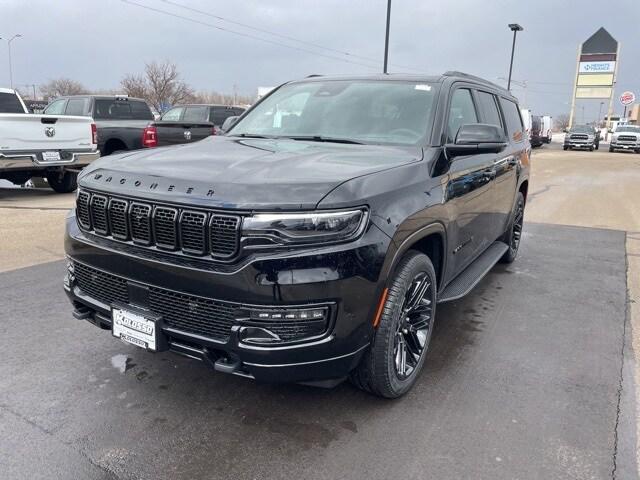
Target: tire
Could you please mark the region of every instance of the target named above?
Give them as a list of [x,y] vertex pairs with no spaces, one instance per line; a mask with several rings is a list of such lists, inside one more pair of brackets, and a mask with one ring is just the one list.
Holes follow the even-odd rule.
[[609,147],[609,152],[612,153],[614,152],[614,148],[613,147]]
[[525,203],[523,194],[518,192],[513,210],[511,214],[511,219],[507,230],[500,239],[509,246],[509,249],[500,260],[501,263],[511,263],[516,259],[521,241]]
[[[359,364],[350,376],[352,383],[359,388],[372,394],[386,398],[397,398],[408,392],[415,383],[422,369],[429,346],[435,318],[437,285],[435,271],[431,261],[428,256],[410,249],[401,260],[389,284],[388,291],[380,321],[371,344]],[[420,296],[420,286],[424,288]],[[413,352],[419,352],[417,358]]]
[[569,147],[567,146],[563,146],[563,150],[566,150],[564,151],[568,150]]
[[61,173],[48,173],[46,177],[50,187],[57,193],[69,193],[74,191],[77,187],[77,173],[69,172],[69,171]]
[[590,152],[594,151],[594,146],[593,145],[589,147],[589,151],[592,151]]

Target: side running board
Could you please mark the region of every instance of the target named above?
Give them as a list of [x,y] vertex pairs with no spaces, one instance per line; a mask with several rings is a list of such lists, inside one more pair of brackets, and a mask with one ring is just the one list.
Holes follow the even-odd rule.
[[442,303],[452,301],[461,298],[470,292],[495,265],[509,248],[507,244],[497,241],[491,245],[475,260],[450,283],[439,296],[438,303]]

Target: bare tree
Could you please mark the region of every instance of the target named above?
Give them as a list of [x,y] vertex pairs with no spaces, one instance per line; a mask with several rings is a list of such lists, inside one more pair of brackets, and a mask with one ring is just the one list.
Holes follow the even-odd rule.
[[60,78],[58,79],[54,79],[45,84],[40,86],[40,91],[45,99],[51,99],[59,96],[74,95],[89,93],[87,88],[79,82],[68,78]]
[[569,125],[569,115],[567,114],[562,114],[555,117],[554,116],[554,120],[555,128],[560,131],[564,131]]
[[134,75],[130,74],[121,79],[121,86],[124,92],[128,95],[132,97],[145,98],[149,97],[149,92],[148,85],[145,78],[141,75]]
[[157,110],[161,112],[176,104],[183,103],[188,103],[194,100],[194,93],[192,88],[180,79],[179,73],[175,64],[167,61],[160,63],[154,61],[146,65],[144,75],[127,75],[121,80],[121,85],[127,94],[134,96],[143,98]]

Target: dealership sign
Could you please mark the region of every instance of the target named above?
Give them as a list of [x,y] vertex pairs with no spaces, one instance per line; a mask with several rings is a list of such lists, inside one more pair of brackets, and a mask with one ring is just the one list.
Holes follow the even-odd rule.
[[634,103],[636,98],[634,93],[630,91],[626,91],[621,94],[620,99],[620,103],[625,106],[628,106]]
[[584,61],[579,63],[579,73],[615,73],[615,61]]

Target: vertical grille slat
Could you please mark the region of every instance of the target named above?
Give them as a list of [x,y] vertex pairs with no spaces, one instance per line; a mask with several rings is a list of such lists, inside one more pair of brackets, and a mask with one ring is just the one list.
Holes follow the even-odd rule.
[[153,219],[154,233],[156,244],[159,248],[174,250],[177,248],[177,220],[178,212],[176,208],[162,207],[155,207],[153,215]]
[[165,205],[157,205],[79,189],[76,201],[76,216],[78,224],[82,230],[91,231],[99,236],[108,237],[121,241],[132,241],[136,244],[166,250],[179,252],[191,256],[202,256],[209,255],[215,260],[228,261],[239,253],[241,216],[201,210],[184,209]]
[[127,217],[128,202],[120,199],[112,198],[109,202],[109,217],[112,236],[117,239],[124,240],[128,240],[129,238],[128,215]]
[[76,201],[76,213],[79,225],[83,228],[87,230],[91,228],[90,213],[89,203],[90,201],[90,195],[88,192],[80,190],[78,193]]
[[90,202],[91,222],[96,233],[103,235],[108,235],[109,233],[107,214],[107,208],[108,200],[106,196],[94,194],[91,198]]
[[132,202],[129,211],[129,222],[131,230],[131,237],[134,242],[146,245],[150,245],[152,240],[151,231],[151,206],[147,204]]
[[207,216],[204,212],[190,211],[186,210],[182,212],[180,220],[180,234],[181,246],[183,250],[199,255],[204,255],[206,250],[206,232]]
[[212,256],[222,258],[229,258],[235,255],[238,249],[239,233],[240,220],[239,217],[223,215],[219,215],[213,214],[210,223],[210,248]]

